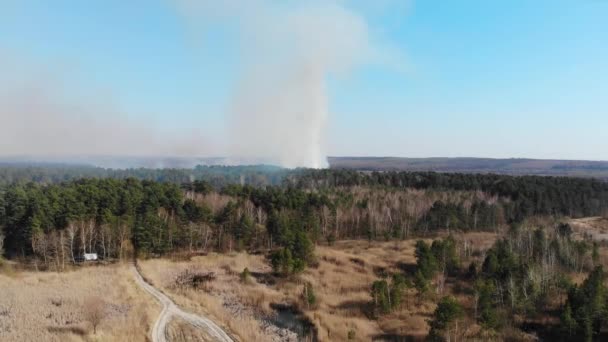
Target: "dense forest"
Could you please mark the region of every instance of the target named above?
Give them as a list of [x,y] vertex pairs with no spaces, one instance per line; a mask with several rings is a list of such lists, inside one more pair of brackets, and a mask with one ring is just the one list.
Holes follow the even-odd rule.
[[83,179],[60,184],[44,185],[32,183],[11,185],[3,188],[0,199],[0,222],[3,226],[5,254],[14,257],[36,256],[47,267],[63,268],[66,262],[74,262],[85,253],[95,252],[106,258],[120,258],[134,253],[156,255],[179,250],[223,250],[287,247],[296,262],[307,261],[312,251],[310,237],[316,234],[316,213],[325,202],[319,195],[298,190],[283,190],[275,187],[262,191],[254,204],[237,196],[214,192],[208,183],[196,182],[183,189],[174,184],[132,179]]
[[264,165],[240,166],[204,166],[200,165],[191,169],[166,168],[162,169],[148,168],[113,169],[81,165],[42,163],[35,164],[29,163],[0,163],[0,185],[7,185],[17,183],[25,183],[32,182],[44,184],[52,184],[85,178],[102,178],[123,179],[132,178],[143,180],[181,184],[191,182],[195,180],[205,180],[218,189],[227,184],[248,184],[257,186],[280,185],[286,175],[300,172],[296,170],[289,170],[274,166]]
[[106,257],[118,257],[132,249],[140,253],[160,254],[181,249],[246,249],[250,250],[288,248],[292,254],[307,260],[310,242],[329,242],[344,238],[389,239],[429,234],[441,229],[494,231],[506,225],[517,223],[534,216],[576,217],[606,215],[608,207],[608,183],[589,179],[547,177],[394,172],[375,173],[329,170],[286,170],[269,167],[201,167],[190,170],[190,176],[183,170],[117,170],[69,168],[0,168],[2,183],[0,190],[0,225],[5,237],[4,248],[8,256],[39,256],[48,266],[51,254],[62,263],[90,251],[96,251]]
[[491,174],[473,174],[418,172],[381,172],[365,173],[353,171],[317,170],[301,174],[295,179],[299,187],[312,188],[335,187],[370,186],[394,188],[430,189],[439,190],[478,191],[510,199],[513,203],[515,210],[509,218],[513,220],[520,220],[524,217],[532,215],[547,215],[586,216],[599,215],[605,212],[608,201],[608,183],[592,179],[560,177],[526,176],[510,176]]

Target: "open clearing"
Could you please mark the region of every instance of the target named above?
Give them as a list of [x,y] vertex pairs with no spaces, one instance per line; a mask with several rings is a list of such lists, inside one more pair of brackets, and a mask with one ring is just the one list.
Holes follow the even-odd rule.
[[[49,272],[15,271],[5,265],[0,274],[0,341],[151,341],[184,341],[298,341],[295,331],[277,322],[278,308],[290,308],[300,314],[299,319],[310,324],[319,341],[359,341],[422,340],[428,333],[428,321],[433,311],[438,294],[431,293],[429,298],[420,298],[414,289],[408,290],[402,307],[392,313],[373,318],[371,312],[370,285],[384,275],[398,272],[410,274],[415,267],[415,239],[389,242],[341,241],[331,246],[317,246],[315,252],[317,262],[292,279],[281,279],[274,276],[265,256],[260,254],[235,253],[145,260],[139,262],[141,273],[167,300],[161,311],[154,294],[144,291],[132,266],[125,264],[84,267],[61,273]],[[479,261],[499,235],[492,233],[456,234],[459,250],[466,245]],[[106,315],[94,334],[92,325],[84,317],[86,299],[94,296],[102,297]],[[580,233],[585,225],[601,230],[604,220],[589,218],[576,222]],[[305,283],[311,284],[316,296],[316,303],[308,307],[303,298]],[[470,303],[454,289],[461,284],[447,282],[444,291],[458,297],[465,307],[470,309]],[[195,284],[179,283],[184,274],[205,275]],[[468,322],[464,337],[478,336],[479,327],[473,322]],[[572,275],[575,282],[583,281],[584,275]],[[606,261],[605,248],[601,248],[601,262]],[[243,278],[242,272],[247,267],[250,276]],[[161,322],[158,329],[153,329],[159,317]]]
[[574,219],[570,220],[570,224],[573,229],[573,236],[579,239],[583,239],[586,237],[596,241],[608,241],[608,218],[598,217],[588,217],[586,218]]
[[[126,265],[109,265],[111,266],[88,267],[62,273],[48,272],[8,272],[0,273],[0,341],[9,341],[148,341],[148,333],[154,320],[160,312],[159,307],[150,296],[143,292],[135,282],[130,268]],[[100,298],[103,302],[105,316],[94,335],[91,324],[84,319],[85,301],[93,297]]]
[[[244,341],[295,341],[295,335],[273,324],[271,318],[275,313],[276,304],[297,308],[315,326],[320,341],[335,341],[348,340],[349,331],[356,341],[385,340],[395,336],[407,336],[411,338],[423,338],[428,332],[427,322],[435,307],[430,301],[419,301],[414,289],[408,290],[406,305],[400,310],[376,320],[369,318],[370,285],[385,273],[409,272],[415,264],[414,247],[415,239],[394,242],[341,241],[332,246],[318,246],[315,251],[318,262],[317,266],[309,268],[297,278],[288,281],[274,278],[267,261],[263,255],[252,255],[244,253],[220,254],[193,257],[189,260],[150,259],[139,263],[144,276],[164,292],[170,295],[177,304],[189,310],[206,316],[231,331]],[[492,245],[497,234],[487,233],[472,233],[459,236],[476,249],[482,250]],[[176,280],[181,274],[196,272],[215,275],[213,279],[199,286],[178,286]],[[303,287],[308,282],[314,287],[317,302],[313,307],[308,307],[302,299]],[[240,275],[246,267],[252,276],[244,281]],[[191,332],[181,329],[178,333],[186,336]]]
[[[372,320],[370,309],[370,285],[384,274],[411,271],[415,264],[414,247],[416,239],[388,242],[340,241],[331,246],[317,246],[315,253],[317,263],[298,276],[287,280],[274,277],[266,256],[243,253],[218,254],[213,253],[188,259],[152,259],[140,261],[139,266],[144,277],[155,287],[170,297],[163,311],[155,298],[141,288],[131,266],[126,264],[84,267],[61,273],[52,272],[0,271],[0,340],[17,341],[150,341],[150,331],[155,331],[173,341],[218,340],[210,332],[208,324],[198,324],[180,313],[191,312],[196,319],[207,318],[232,335],[223,340],[258,341],[298,341],[294,329],[277,323],[277,308],[290,308],[300,314],[298,320],[310,324],[319,341],[335,341],[348,340],[349,334],[354,341],[387,340],[393,337],[423,338],[428,332],[428,320],[435,307],[432,300],[419,300],[414,289],[408,290],[404,306],[392,313]],[[94,335],[92,326],[83,316],[84,304],[92,296],[102,297],[106,315]],[[464,241],[475,250],[482,251],[491,246],[498,235],[491,233],[469,233],[456,236],[457,240]],[[213,275],[194,286],[179,284],[180,275],[195,273]],[[310,307],[304,302],[302,294],[306,283],[312,284],[316,297],[316,303]],[[153,329],[158,317],[165,317],[162,329]],[[246,267],[251,275],[245,279],[240,275]]]

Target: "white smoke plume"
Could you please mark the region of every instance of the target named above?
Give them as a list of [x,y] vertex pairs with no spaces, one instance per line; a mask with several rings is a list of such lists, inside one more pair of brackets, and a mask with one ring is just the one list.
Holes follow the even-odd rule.
[[[327,87],[328,77],[344,75],[367,63],[383,63],[386,56],[376,43],[365,17],[345,0],[168,0],[191,19],[190,23],[207,25],[213,22],[236,34],[226,39],[236,39],[239,49],[236,57],[240,76],[225,111],[228,130],[226,141],[212,141],[202,133],[205,128],[193,131],[185,129],[170,131],[157,127],[146,113],[126,113],[114,102],[110,91],[101,91],[88,81],[73,81],[73,65],[58,65],[52,61],[44,61],[42,65],[24,60],[22,55],[9,55],[0,43],[0,157],[21,156],[47,157],[94,156],[152,156],[177,157],[228,156],[226,163],[259,162],[273,163],[288,167],[327,167],[325,138],[330,106]],[[383,3],[391,0],[378,0]]]
[[326,167],[325,135],[329,112],[327,89],[328,76],[345,74],[379,56],[378,48],[372,44],[368,24],[363,16],[347,6],[345,1],[291,1],[253,0],[247,1],[183,0],[178,2],[180,8],[192,20],[208,21],[213,20],[237,29],[240,45],[243,70],[229,105],[230,155],[237,158],[260,158],[288,167]]

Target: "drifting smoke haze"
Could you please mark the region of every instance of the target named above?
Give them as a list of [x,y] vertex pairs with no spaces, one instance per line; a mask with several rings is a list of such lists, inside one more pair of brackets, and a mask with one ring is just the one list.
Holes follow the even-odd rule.
[[380,56],[378,48],[372,44],[367,22],[361,15],[346,6],[344,1],[279,1],[263,0],[241,1],[208,1],[186,0],[177,2],[190,20],[215,20],[235,26],[239,36],[243,69],[239,82],[233,94],[227,115],[229,119],[229,153],[234,158],[262,158],[286,167],[307,167],[318,168],[327,167],[326,146],[326,131],[329,113],[329,104],[327,92],[327,77],[333,74],[342,75]]
[[43,64],[27,61],[24,56],[7,54],[0,45],[0,157],[30,157],[34,160],[96,160],[98,156],[109,162],[111,157],[144,157],[148,156],[197,158],[202,157],[228,157],[222,163],[231,164],[264,162],[289,167],[327,167],[326,134],[330,110],[327,87],[328,77],[346,75],[364,64],[380,62],[388,55],[373,42],[367,21],[349,2],[334,0],[317,1],[231,0],[166,0],[184,21],[185,26],[205,29],[215,24],[228,30],[238,45],[238,76],[223,113],[204,113],[223,116],[227,130],[224,139],[207,135],[203,128],[193,130],[186,119],[171,131],[159,128],[146,113],[127,113],[114,101],[111,90],[102,90],[87,81],[73,81],[73,65],[57,65],[47,61]]
[[21,158],[25,156],[39,160],[77,160],[82,158],[108,156],[194,156],[202,152],[207,144],[194,136],[186,134],[174,135],[156,128],[148,122],[131,118],[116,107],[109,96],[102,96],[103,92],[98,89],[89,89],[70,80],[66,72],[60,71],[49,72],[50,68],[38,67],[31,63],[16,62],[5,55],[0,57],[0,156]]

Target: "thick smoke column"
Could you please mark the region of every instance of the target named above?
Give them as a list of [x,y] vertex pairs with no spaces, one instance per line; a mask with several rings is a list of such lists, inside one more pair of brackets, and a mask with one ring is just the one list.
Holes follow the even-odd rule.
[[235,26],[239,35],[243,70],[229,107],[230,149],[233,158],[259,158],[288,167],[301,166],[319,168],[327,166],[325,150],[325,134],[329,111],[327,93],[327,79],[329,75],[346,73],[369,59],[373,53],[369,39],[368,26],[364,18],[345,6],[342,1],[274,1],[270,0],[236,1],[180,1],[186,12],[198,19],[215,19]]

